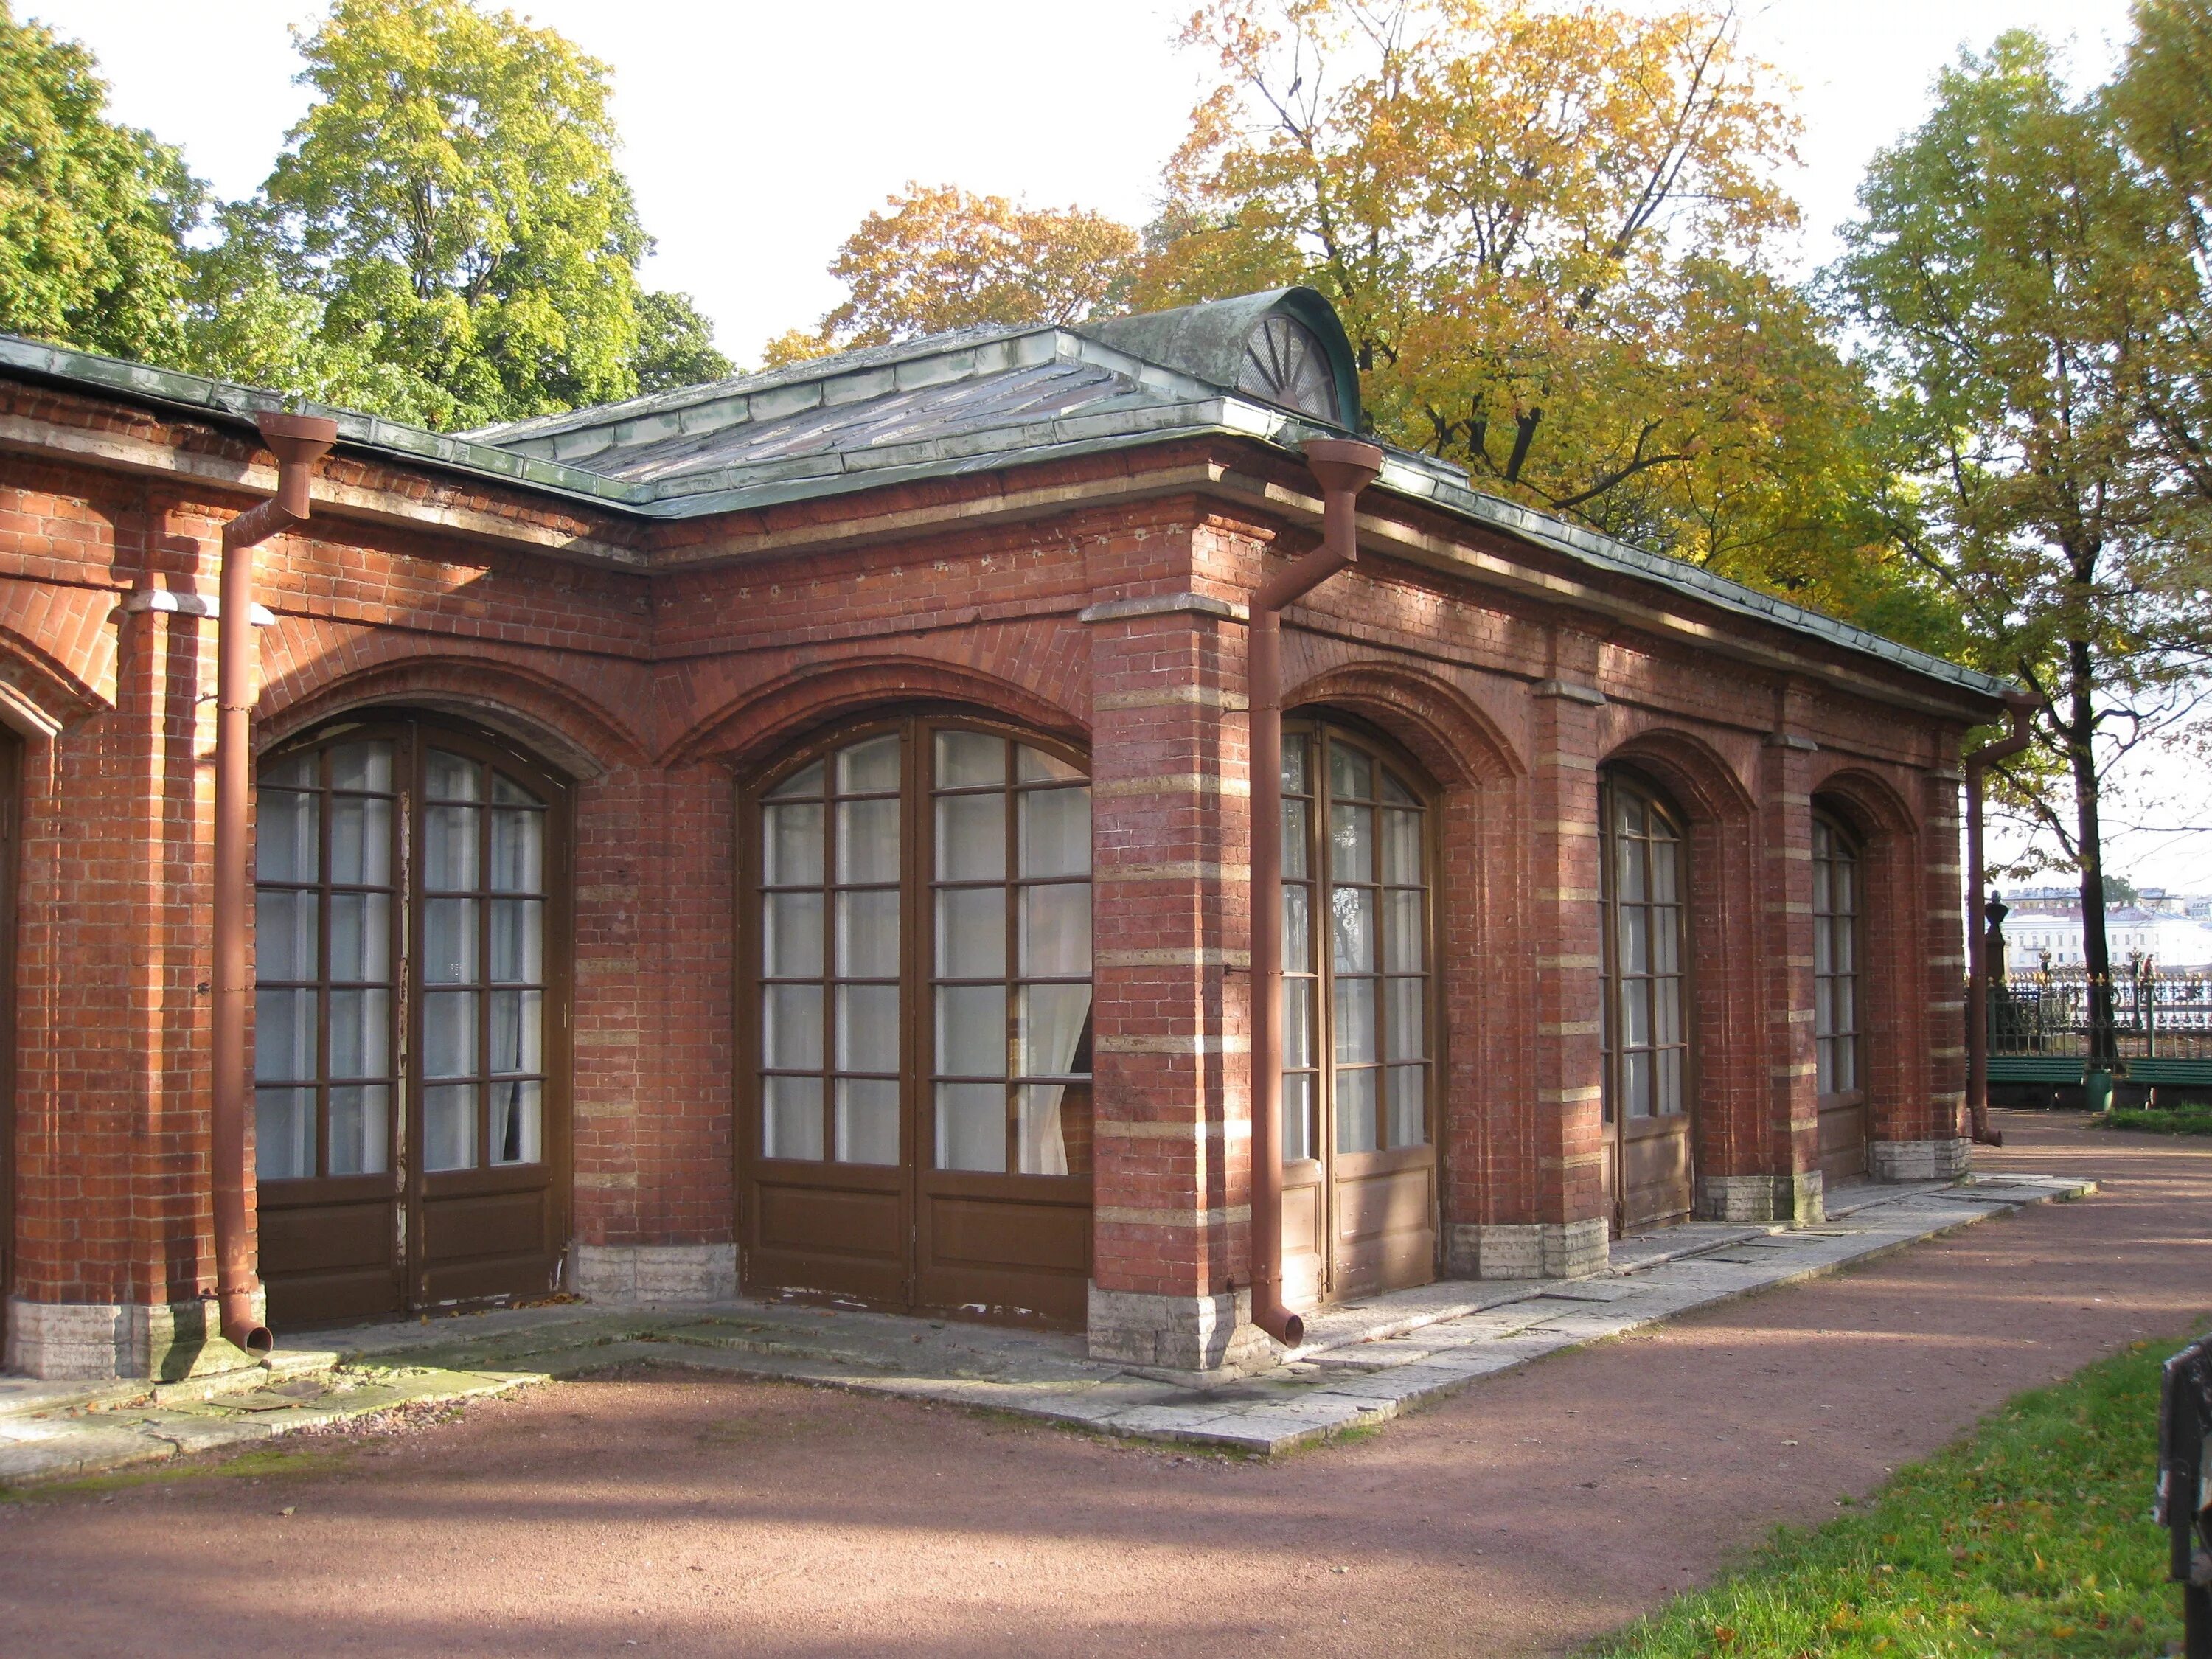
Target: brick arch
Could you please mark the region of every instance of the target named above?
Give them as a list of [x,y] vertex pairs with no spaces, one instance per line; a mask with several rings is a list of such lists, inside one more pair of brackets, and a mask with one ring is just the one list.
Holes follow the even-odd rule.
[[1668,728],[1654,728],[1634,734],[1601,758],[1601,767],[1624,765],[1643,771],[1664,787],[1693,823],[1698,820],[1727,824],[1748,823],[1756,811],[1753,795],[1734,767],[1705,741],[1690,733]]
[[90,589],[61,590],[27,581],[0,580],[0,682],[6,684],[0,700],[21,706],[11,711],[0,707],[0,720],[13,726],[39,728],[39,736],[114,707],[118,636],[111,622],[118,596],[112,592]]
[[574,778],[592,778],[617,767],[646,764],[649,750],[638,737],[564,684],[542,673],[493,659],[410,652],[325,678],[311,671],[283,676],[264,686],[256,725],[256,746],[263,748],[331,716],[358,708],[399,703],[453,713],[514,738]]
[[1834,811],[1862,840],[1869,843],[1889,837],[1916,836],[1920,827],[1918,818],[1905,799],[1887,781],[1869,771],[1844,763],[1817,780],[1811,789],[1816,804]]
[[1509,740],[1485,713],[1455,687],[1431,674],[1395,664],[1358,662],[1332,666],[1285,690],[1285,707],[1322,705],[1357,714],[1400,742],[1419,760],[1441,787],[1483,786],[1526,775],[1526,766]]
[[1038,690],[969,667],[923,657],[877,656],[806,665],[769,682],[702,721],[672,746],[663,763],[674,767],[718,756],[743,769],[756,766],[804,733],[872,707],[893,703],[939,701],[975,706],[1045,733],[1088,745],[1089,721]]

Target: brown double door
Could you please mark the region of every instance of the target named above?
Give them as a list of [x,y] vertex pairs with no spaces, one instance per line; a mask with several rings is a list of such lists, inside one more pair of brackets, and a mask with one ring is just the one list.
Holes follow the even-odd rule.
[[1604,923],[1603,1101],[1607,1188],[1615,1235],[1672,1224],[1688,1216],[1692,1205],[1694,1131],[1686,955],[1685,848],[1680,819],[1656,789],[1631,775],[1613,772],[1600,786]]
[[261,1273],[275,1326],[356,1320],[413,1310],[540,1295],[556,1288],[567,1231],[568,1151],[567,796],[557,781],[505,745],[426,719],[333,725],[262,760],[257,789],[255,1115]]
[[1437,1168],[1433,1129],[1437,1065],[1431,960],[1430,815],[1411,768],[1380,741],[1357,729],[1314,719],[1286,721],[1283,743],[1283,1247],[1285,1301],[1297,1308],[1429,1282],[1436,1276]]
[[1083,1324],[1091,1265],[1091,998],[1090,787],[1079,756],[1061,746],[963,715],[915,714],[850,726],[793,755],[744,798],[739,1172],[744,1281],[750,1291],[1055,1327]]

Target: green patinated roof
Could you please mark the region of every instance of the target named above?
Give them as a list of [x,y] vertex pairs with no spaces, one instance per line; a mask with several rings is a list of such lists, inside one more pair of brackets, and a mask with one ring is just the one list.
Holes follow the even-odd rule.
[[[350,410],[307,406],[337,419],[342,443],[399,459],[526,487],[577,504],[647,520],[681,520],[1207,434],[1237,435],[1295,453],[1308,438],[1342,429],[1233,390],[1244,337],[1256,321],[1279,309],[1315,331],[1339,371],[1340,409],[1358,410],[1349,347],[1327,303],[1310,289],[1288,290],[1083,325],[972,328],[592,408],[448,435]],[[1376,487],[1561,555],[1590,570],[1644,580],[1985,696],[2001,696],[2007,684],[1669,557],[1646,551],[1474,490],[1457,467],[1412,452],[1389,449]],[[185,411],[248,422],[259,411],[301,406],[281,394],[0,334],[0,369]]]

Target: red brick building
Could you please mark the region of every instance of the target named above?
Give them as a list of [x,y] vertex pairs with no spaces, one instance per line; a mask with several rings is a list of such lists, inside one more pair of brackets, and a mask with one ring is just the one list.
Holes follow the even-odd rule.
[[[562,1288],[606,1299],[775,1292],[1087,1328],[1094,1352],[1182,1371],[1252,1364],[1249,607],[1263,579],[1317,544],[1323,501],[1303,446],[1358,427],[1356,376],[1327,305],[1296,291],[1077,328],[981,329],[456,438],[342,412],[307,523],[258,549],[254,1142],[259,1270],[276,1330]],[[1294,1307],[1433,1279],[1590,1272],[1614,1235],[1684,1218],[1817,1218],[1826,1176],[1931,1175],[1963,1164],[1957,805],[1960,737],[2000,708],[1996,683],[1705,574],[1476,494],[1448,465],[1393,451],[1358,501],[1358,559],[1283,614],[1282,1263]],[[9,1364],[40,1375],[177,1373],[207,1340],[213,1279],[209,1011],[216,552],[224,526],[275,485],[252,417],[265,393],[0,338],[0,683],[11,1025],[0,1146]]]

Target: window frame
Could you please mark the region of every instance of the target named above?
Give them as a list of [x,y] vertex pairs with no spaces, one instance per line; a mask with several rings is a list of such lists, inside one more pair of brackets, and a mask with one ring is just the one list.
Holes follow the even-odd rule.
[[[1601,945],[1601,1124],[1609,1136],[1623,1133],[1628,1125],[1677,1122],[1695,1134],[1698,1072],[1692,839],[1689,822],[1663,788],[1632,767],[1607,765],[1600,776],[1598,839]],[[1626,1048],[1620,1043],[1620,994],[1626,981],[1620,963],[1621,899],[1617,864],[1616,802],[1624,789],[1673,831],[1675,860],[1675,931],[1680,1041],[1663,1046],[1680,1050],[1680,1103],[1678,1110],[1632,1115],[1625,1110]],[[1648,914],[1657,906],[1651,898],[1649,835],[1637,836],[1645,860],[1643,907]],[[1636,1051],[1658,1054],[1662,1046],[1655,1041]],[[1663,976],[1650,972],[1637,977],[1648,983]],[[1657,1104],[1657,1069],[1654,1068],[1654,1105]]]
[[[1863,1103],[1867,1098],[1868,1034],[1865,1028],[1866,844],[1837,814],[1817,805],[1812,811],[1811,857],[1815,878],[1812,918],[1816,933],[1813,970],[1815,1094],[1821,1109]],[[1850,871],[1850,908],[1840,914],[1848,931],[1851,963],[1848,975],[1821,972],[1817,931],[1825,920],[1832,926],[1838,913],[1821,909],[1820,866],[1841,863]],[[1824,984],[1844,977],[1850,983],[1852,1020],[1847,1031],[1822,1031],[1822,1016],[1829,1006]],[[1827,1069],[1822,1046],[1840,1040],[1847,1041],[1852,1071],[1851,1086],[1833,1091],[1822,1087]],[[1823,856],[1820,840],[1824,833],[1846,856],[1842,860]],[[1832,896],[1832,877],[1826,890]]]

